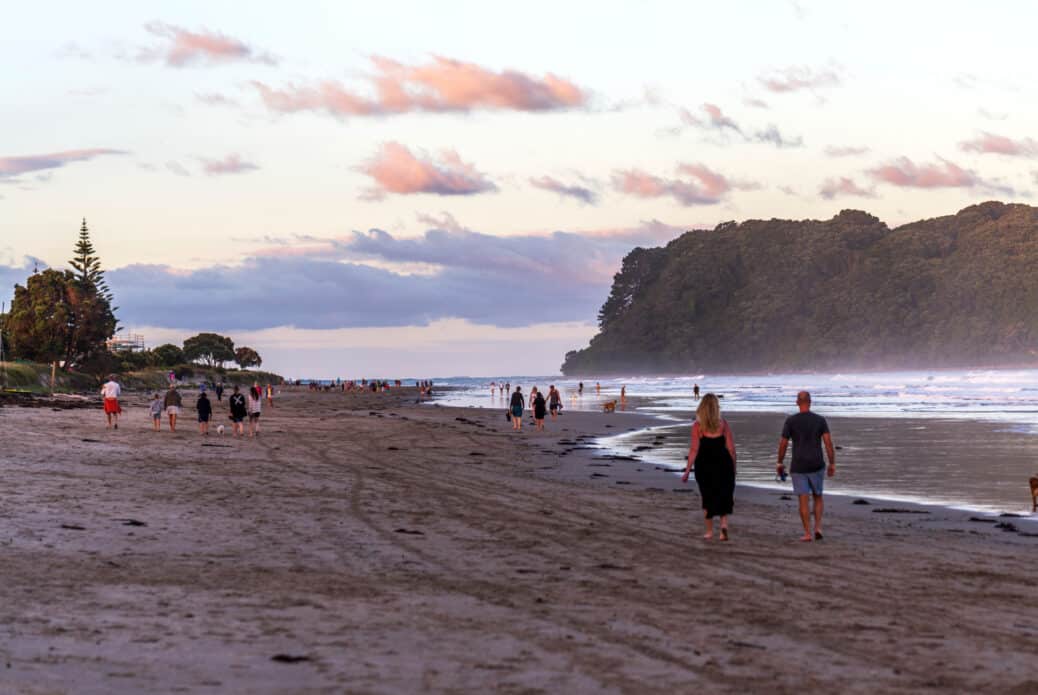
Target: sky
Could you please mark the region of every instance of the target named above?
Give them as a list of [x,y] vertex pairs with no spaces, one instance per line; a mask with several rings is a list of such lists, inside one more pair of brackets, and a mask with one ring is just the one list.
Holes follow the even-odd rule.
[[9,20],[0,25],[0,94],[0,301],[35,267],[64,267],[85,217],[114,291],[123,331],[142,334],[149,347],[213,330],[260,351],[265,367],[294,378],[556,374],[566,351],[583,347],[595,333],[597,313],[626,252],[733,219],[826,219],[847,208],[868,210],[890,225],[947,214],[987,199],[1029,203],[1038,185],[1038,91],[1027,76],[1037,6],[1028,2],[884,2],[749,0],[742,2],[343,2],[117,1],[16,3],[4,0]]

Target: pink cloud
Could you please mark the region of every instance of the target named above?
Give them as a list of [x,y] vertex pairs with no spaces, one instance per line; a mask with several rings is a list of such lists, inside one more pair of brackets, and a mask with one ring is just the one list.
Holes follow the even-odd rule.
[[224,159],[216,160],[205,158],[199,158],[203,165],[203,172],[210,175],[239,174],[260,169],[258,165],[241,159],[239,155],[235,154],[229,154]]
[[597,201],[598,196],[594,191],[587,187],[574,184],[565,184],[550,176],[542,176],[537,178],[530,178],[529,183],[535,187],[552,192],[556,193],[562,196],[574,198],[586,204],[594,205]]
[[436,56],[424,65],[407,65],[379,56],[372,56],[374,74],[368,77],[374,96],[365,96],[336,81],[325,81],[313,86],[289,85],[281,89],[272,88],[261,82],[252,82],[268,109],[284,113],[303,111],[323,111],[337,117],[383,115],[417,112],[465,112],[475,109],[509,110],[535,112],[586,106],[590,95],[572,82],[551,74],[538,78],[513,70],[496,72],[475,64]]
[[972,187],[983,185],[983,181],[973,172],[965,169],[947,160],[942,159],[937,163],[926,163],[918,165],[906,157],[901,157],[888,164],[869,170],[869,175],[880,182],[902,187],[929,188],[956,187]]
[[825,199],[830,200],[838,196],[855,196],[871,198],[875,197],[875,191],[871,189],[864,189],[857,185],[851,178],[845,177],[827,179],[821,186],[818,193]]
[[241,61],[273,65],[278,62],[269,54],[258,52],[253,48],[240,40],[215,32],[203,30],[195,32],[159,21],[154,21],[145,25],[145,29],[152,34],[166,40],[165,44],[158,47],[143,50],[137,59],[143,62],[160,60],[172,67],[181,67],[200,63],[215,64]]
[[870,148],[862,146],[831,146],[833,145],[825,147],[825,154],[830,157],[843,157],[863,155],[869,152]]
[[767,76],[762,76],[758,78],[761,84],[771,92],[782,93],[839,86],[842,80],[837,72],[832,69],[816,70],[805,66],[803,67],[791,67],[779,70]]
[[19,156],[0,157],[0,179],[15,177],[29,172],[60,168],[71,162],[87,161],[99,156],[110,155],[127,154],[123,151],[104,148],[72,150],[46,154]]
[[427,157],[418,158],[405,146],[396,142],[385,142],[377,155],[361,167],[361,171],[372,177],[377,185],[364,196],[369,199],[379,199],[387,193],[406,194],[429,193],[439,195],[469,195],[498,190],[496,185],[472,165],[461,160],[455,151],[442,152],[439,162]]
[[701,205],[711,205],[720,203],[725,195],[734,189],[749,190],[760,187],[756,184],[735,182],[701,164],[680,164],[676,170],[679,175],[685,175],[685,179],[670,179],[652,175],[638,169],[620,170],[613,174],[613,187],[620,192],[644,198],[672,197],[684,206]]
[[974,139],[961,142],[959,147],[965,151],[986,154],[997,154],[1009,156],[1034,157],[1038,154],[1038,142],[1030,138],[1015,140],[1008,137],[987,132],[983,132]]
[[719,130],[730,129],[735,131],[741,133],[741,128],[716,105],[711,103],[703,103],[700,108],[706,115],[706,119],[701,118],[684,108],[680,109],[679,114],[684,124],[702,128],[711,128]]

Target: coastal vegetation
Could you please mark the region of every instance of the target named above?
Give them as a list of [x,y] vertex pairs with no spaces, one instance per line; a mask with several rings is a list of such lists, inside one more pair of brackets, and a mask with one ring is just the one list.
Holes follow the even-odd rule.
[[689,231],[662,248],[636,248],[626,257],[598,316],[600,330],[587,348],[567,353],[562,369],[565,374],[649,373],[906,368],[1035,364],[1038,353],[1038,207],[987,201],[947,216],[911,222],[892,229],[869,213],[845,209],[830,220],[752,220],[719,224],[715,229]]
[[[169,370],[178,378],[246,384],[259,379],[265,383],[280,383],[283,379],[275,374],[244,370],[262,365],[262,358],[255,349],[243,346],[236,349],[232,339],[215,333],[200,333],[185,340],[182,346],[163,344],[151,350],[113,349],[112,339],[119,329],[113,294],[106,283],[104,270],[93,244],[84,218],[68,269],[47,269],[36,271],[22,284],[15,285],[10,311],[0,317],[0,387],[28,389],[85,390],[103,381],[108,374],[119,373],[125,384],[157,389],[167,383]],[[236,362],[240,370],[226,370],[223,365],[228,362]]]

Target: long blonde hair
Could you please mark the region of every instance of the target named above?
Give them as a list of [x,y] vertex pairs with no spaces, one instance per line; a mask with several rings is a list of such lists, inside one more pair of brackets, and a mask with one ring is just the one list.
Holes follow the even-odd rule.
[[719,432],[722,428],[722,423],[720,411],[719,400],[713,393],[707,393],[702,398],[699,406],[696,411],[696,419],[702,431],[713,433]]

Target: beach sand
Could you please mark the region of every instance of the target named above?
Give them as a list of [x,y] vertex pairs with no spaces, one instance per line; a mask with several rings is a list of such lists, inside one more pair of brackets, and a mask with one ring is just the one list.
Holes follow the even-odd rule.
[[[263,435],[255,440],[199,436],[189,416],[176,434],[151,432],[144,394],[131,396],[119,431],[105,431],[100,410],[0,409],[0,465],[5,483],[1,506],[0,691],[32,693],[246,692],[250,693],[543,692],[795,692],[811,686],[826,692],[915,692],[931,689],[965,692],[1031,693],[1038,691],[1038,535],[1038,528],[1022,519],[971,521],[968,512],[830,497],[824,542],[802,544],[793,501],[773,491],[739,488],[731,543],[703,542],[696,489],[649,464],[604,458],[590,438],[653,424],[648,415],[567,412],[544,433],[513,434],[502,411],[413,405],[414,391],[381,394],[301,393],[284,393],[263,416]],[[216,425],[226,418],[226,400],[217,408]],[[995,528],[1008,520],[1022,533]]]

